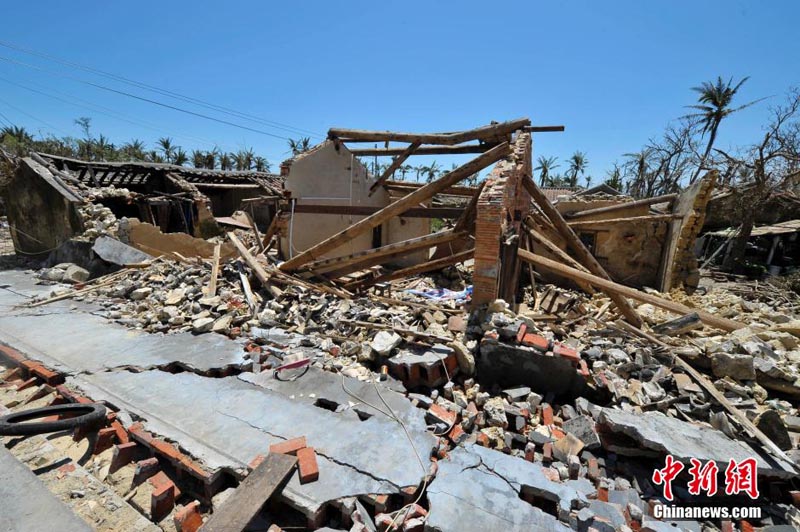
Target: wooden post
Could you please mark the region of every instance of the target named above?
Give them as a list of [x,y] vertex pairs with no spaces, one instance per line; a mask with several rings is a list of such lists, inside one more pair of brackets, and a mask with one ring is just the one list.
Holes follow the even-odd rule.
[[[606,280],[611,281],[610,277],[600,264],[584,245],[559,212],[550,202],[541,190],[529,176],[523,178],[523,184],[539,207],[567,242],[567,244],[577,256],[579,261],[590,271]],[[626,299],[613,293],[611,298],[628,321],[640,328],[643,322],[640,317]]]
[[641,302],[650,304],[681,315],[696,312],[705,325],[713,326],[728,332],[743,328],[745,324],[717,316],[701,310],[690,308],[684,305],[625,286],[592,274],[586,273],[524,250],[519,250],[518,255],[519,257],[536,265],[541,266],[570,279],[575,279],[590,283],[612,296],[619,298],[628,297]]
[[449,173],[385,207],[376,213],[359,221],[342,231],[315,245],[280,265],[281,271],[292,271],[309,262],[335,249],[359,235],[402,213],[409,208],[429,199],[443,190],[482,169],[507,156],[510,151],[510,144],[506,142],[492,149]]
[[[545,248],[550,253],[568,265],[582,271],[589,272],[584,266],[579,263],[559,247],[533,228],[528,226],[527,228],[529,236],[532,240]],[[592,295],[596,292],[590,284],[580,281],[576,281],[576,284],[587,293]],[[532,248],[527,250],[533,252]]]

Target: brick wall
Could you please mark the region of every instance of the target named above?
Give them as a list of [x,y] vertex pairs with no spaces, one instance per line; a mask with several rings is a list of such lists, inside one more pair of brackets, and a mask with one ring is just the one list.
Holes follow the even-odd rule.
[[502,284],[515,287],[519,269],[516,259],[512,264],[504,264],[501,260],[501,241],[510,234],[519,234],[519,228],[530,207],[530,197],[522,184],[522,178],[531,175],[532,143],[530,133],[517,133],[512,146],[512,154],[505,160],[498,162],[488,178],[477,204],[476,220],[473,285],[473,303],[478,305],[490,302],[497,299]]

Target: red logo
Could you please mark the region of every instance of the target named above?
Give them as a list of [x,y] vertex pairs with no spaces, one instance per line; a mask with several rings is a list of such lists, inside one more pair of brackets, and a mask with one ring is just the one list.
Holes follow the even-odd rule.
[[[724,477],[726,495],[736,495],[744,493],[754,500],[759,497],[757,482],[757,464],[755,458],[747,458],[737,463],[732,458],[726,467]],[[690,458],[691,467],[687,470],[691,478],[688,484],[688,490],[691,495],[699,495],[704,492],[708,497],[717,494],[719,469],[714,461],[709,461],[704,464],[698,459]],[[685,469],[684,464],[674,459],[671,455],[666,455],[665,468],[653,470],[652,481],[657,485],[663,485],[663,495],[666,500],[673,501],[672,481]]]

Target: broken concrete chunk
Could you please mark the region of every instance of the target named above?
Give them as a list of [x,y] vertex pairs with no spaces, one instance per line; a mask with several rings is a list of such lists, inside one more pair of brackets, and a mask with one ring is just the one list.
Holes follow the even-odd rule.
[[562,428],[567,434],[571,434],[584,443],[585,447],[590,450],[595,449],[600,447],[600,439],[596,430],[595,422],[590,416],[584,415],[580,415],[562,423]]
[[389,356],[394,348],[398,347],[402,342],[402,338],[396,333],[392,331],[379,331],[371,341],[370,346],[375,352],[382,356]]
[[756,374],[753,360],[753,356],[742,354],[730,354],[723,352],[712,354],[712,371],[715,376],[720,377],[724,377],[728,376],[736,380],[755,380]]
[[489,426],[500,427],[506,427],[508,422],[507,421],[505,410],[505,404],[502,398],[496,397],[488,400],[484,405],[483,410],[486,415],[486,422]]
[[567,463],[570,455],[578,456],[584,447],[584,442],[583,442],[572,434],[567,433],[566,436],[557,441],[553,446],[553,454],[556,459],[562,462]]

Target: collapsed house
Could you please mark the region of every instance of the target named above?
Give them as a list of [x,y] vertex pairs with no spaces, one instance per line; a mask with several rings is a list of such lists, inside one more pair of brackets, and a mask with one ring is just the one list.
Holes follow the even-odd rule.
[[[27,256],[45,256],[73,237],[85,234],[89,239],[116,230],[116,220],[129,218],[150,224],[164,233],[182,232],[200,238],[207,238],[223,233],[216,219],[228,217],[236,211],[247,209],[257,223],[269,224],[275,214],[274,205],[263,198],[277,199],[281,193],[280,178],[266,173],[194,169],[168,164],[137,162],[124,163],[85,161],[51,155],[35,154],[20,160],[18,169],[8,185],[8,218],[16,251]],[[247,204],[246,200],[256,197],[261,201]]]
[[[746,530],[799,525],[800,397],[800,300],[764,297],[765,289],[742,296],[723,288],[695,292],[699,270],[693,252],[717,175],[713,171],[680,194],[635,201],[607,188],[550,194],[532,181],[533,135],[562,128],[534,126],[521,119],[460,132],[421,134],[334,128],[325,143],[283,164],[281,180],[263,184],[210,172],[224,187],[190,186],[211,194],[180,194],[158,181],[125,196],[127,209],[103,202],[105,188],[84,181],[95,163],[26,160],[20,173],[34,171],[29,188],[15,179],[19,200],[9,201],[10,232],[36,236],[20,245],[42,244],[34,211],[47,208],[41,198],[56,198],[54,220],[76,219],[73,227],[48,242],[61,248],[66,240],[88,240],[102,257],[113,247],[116,268],[95,278],[86,273],[73,288],[62,284],[75,265],[58,264],[38,271],[0,271],[0,358],[0,404],[16,414],[31,408],[90,404],[101,410],[97,426],[74,424],[67,433],[1,439],[12,455],[27,463],[54,497],[46,508],[64,506],[98,528],[203,530],[290,529],[442,531],[455,530]],[[714,465],[727,478],[731,462],[753,465],[750,485],[760,496],[691,493],[685,489],[693,459]],[[657,475],[668,455],[687,470],[675,481],[675,498],[682,505],[739,505],[758,512],[735,519],[693,516],[676,521],[658,517],[656,509],[674,507]],[[426,185],[391,181],[392,172],[414,155],[477,154],[474,158]],[[381,176],[369,175],[358,156],[395,155]],[[82,212],[94,203],[110,212],[105,228]],[[478,187],[462,187],[460,181],[495,165]],[[162,218],[143,206],[173,198]],[[446,228],[431,233],[430,219],[447,219]],[[212,198],[224,189],[237,191],[235,199]],[[30,471],[15,471],[6,485],[14,485]],[[210,227],[215,235],[203,240],[199,226]],[[381,148],[360,148],[360,142],[384,143]],[[258,220],[249,207],[268,214]]]

